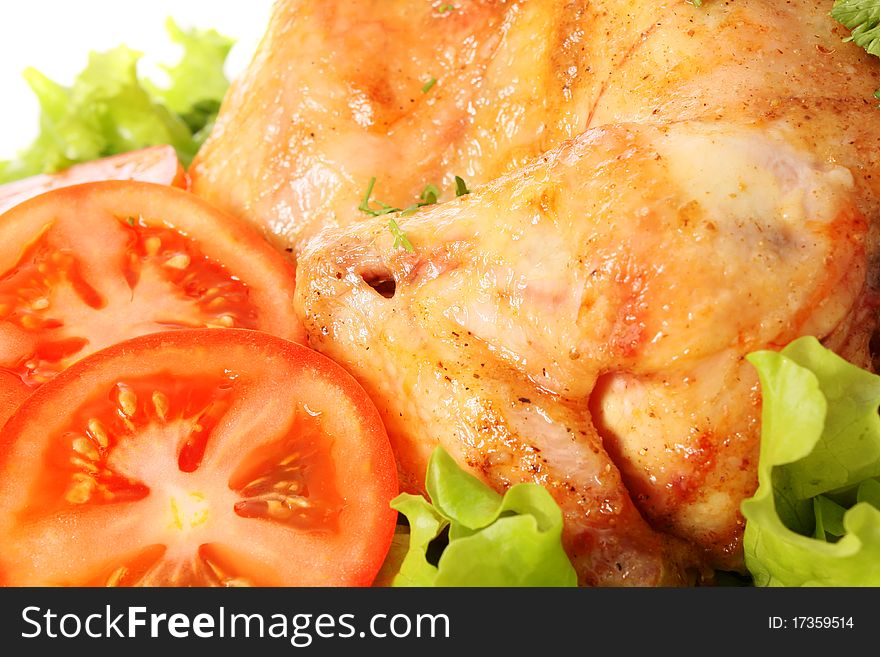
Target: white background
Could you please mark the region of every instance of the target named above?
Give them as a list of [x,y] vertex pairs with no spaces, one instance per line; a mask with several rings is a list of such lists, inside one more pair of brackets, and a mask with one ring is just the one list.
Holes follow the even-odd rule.
[[35,67],[52,79],[67,85],[86,64],[89,51],[110,49],[123,43],[144,53],[139,71],[160,81],[162,74],[155,69],[158,63],[174,63],[179,55],[179,49],[170,43],[164,28],[166,18],[171,16],[183,27],[212,28],[237,40],[228,62],[227,74],[234,76],[246,66],[267,25],[272,0],[0,0],[0,116],[0,159],[9,159],[19,149],[27,146],[37,132],[39,111],[31,91],[20,76],[27,66]]

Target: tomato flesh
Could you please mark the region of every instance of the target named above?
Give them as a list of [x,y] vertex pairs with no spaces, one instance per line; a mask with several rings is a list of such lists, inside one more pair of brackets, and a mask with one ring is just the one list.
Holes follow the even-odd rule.
[[43,174],[16,181],[0,186],[0,213],[49,190],[89,182],[108,180],[136,180],[180,187],[186,187],[187,179],[173,147],[166,145],[160,145],[76,165],[55,174]]
[[376,575],[390,543],[396,516],[388,504],[397,491],[395,464],[378,412],[355,381],[329,359],[291,342],[255,331],[203,329],[156,334],[131,340],[81,360],[32,395],[6,424],[0,449],[0,583],[8,585],[173,585],[177,586],[368,585]]
[[13,208],[0,223],[0,370],[15,375],[32,388],[41,385],[84,356],[128,338],[164,330],[199,327],[256,329],[299,341],[304,337],[292,308],[294,269],[249,227],[211,208],[189,193],[159,185],[131,182],[103,182],[52,191]]
[[[117,274],[126,280],[125,294],[106,298],[89,284],[75,255],[68,250],[54,248],[45,232],[27,249],[18,263],[0,279],[0,321],[15,326],[30,337],[35,346],[33,352],[6,367],[32,387],[44,383],[82,356],[138,333],[177,328],[259,328],[256,310],[250,302],[246,285],[203,254],[196,242],[169,228],[146,225],[144,219],[119,221],[127,233],[126,258]],[[130,319],[114,326],[106,326],[107,317]],[[161,304],[156,302],[161,289],[168,295]]]
[[0,370],[0,429],[8,418],[14,411],[29,395],[31,391],[29,387],[24,384],[21,379],[13,374]]

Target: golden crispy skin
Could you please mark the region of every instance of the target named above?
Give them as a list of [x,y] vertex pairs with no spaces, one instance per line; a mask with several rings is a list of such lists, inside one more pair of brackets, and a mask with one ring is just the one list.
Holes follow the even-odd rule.
[[[523,480],[539,481],[553,492],[566,513],[566,545],[585,584],[677,584],[715,568],[742,568],[740,500],[753,491],[760,402],[756,376],[743,357],[752,350],[779,347],[799,335],[816,334],[852,361],[866,366],[875,322],[873,281],[880,182],[880,118],[871,95],[880,85],[880,67],[842,39],[823,2],[707,2],[699,9],[686,2],[457,2],[455,12],[438,12],[441,3],[280,1],[262,49],[223,107],[217,130],[192,169],[195,191],[246,217],[298,256],[298,307],[313,346],[342,363],[363,383],[384,415],[406,487],[419,490],[427,457],[437,443],[498,489]],[[468,178],[473,194],[398,218],[416,252],[395,248],[386,217],[368,219],[356,209],[370,176],[378,177],[374,196],[399,207],[411,203],[427,182],[449,186],[455,174]]]

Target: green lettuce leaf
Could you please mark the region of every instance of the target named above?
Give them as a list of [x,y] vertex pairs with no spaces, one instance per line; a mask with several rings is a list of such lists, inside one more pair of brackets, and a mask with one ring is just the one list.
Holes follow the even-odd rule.
[[759,486],[754,496],[742,504],[742,511],[747,520],[744,542],[746,563],[758,586],[879,586],[880,582],[880,485],[874,479],[880,475],[880,377],[854,366],[822,346],[815,338],[805,337],[793,342],[781,352],[757,352],[748,357],[759,373],[763,399],[761,450],[758,473]]
[[846,42],[852,41],[872,55],[880,56],[880,0],[835,0],[831,13],[832,17],[843,25],[851,30],[851,35],[843,40]]
[[[426,485],[432,504],[420,496],[401,494],[391,504],[408,519],[410,528],[408,549],[400,562],[393,586],[472,586],[507,587],[542,586],[546,587],[577,586],[576,574],[562,547],[563,514],[547,490],[535,484],[518,484],[509,489],[503,497],[471,475],[461,470],[442,448],[437,448],[429,461]],[[435,564],[430,556],[436,540],[448,531],[448,542]]]
[[91,52],[87,66],[77,77],[71,87],[61,86],[31,67],[24,72],[25,79],[38,98],[41,108],[40,131],[34,142],[10,161],[0,161],[0,183],[42,173],[53,173],[78,163],[159,144],[172,144],[185,166],[189,164],[209,131],[228,83],[223,72],[223,65],[233,42],[212,31],[182,30],[170,19],[166,25],[171,38],[183,47],[183,57],[177,65],[165,67],[170,83],[165,89],[139,77],[136,66],[142,54],[123,46],[101,53]]
[[[831,13],[832,18],[851,30],[850,36],[843,39],[844,42],[852,42],[866,50],[869,54],[880,57],[880,0],[835,0]],[[873,94],[880,100],[880,89]]]
[[185,114],[201,102],[207,100],[219,101],[225,93],[229,84],[223,70],[224,64],[234,42],[213,30],[183,30],[169,18],[166,22],[166,28],[172,41],[183,48],[184,56],[173,66],[162,66],[168,75],[170,84],[166,90],[147,80],[146,85],[156,98],[160,98],[170,110],[181,115]]

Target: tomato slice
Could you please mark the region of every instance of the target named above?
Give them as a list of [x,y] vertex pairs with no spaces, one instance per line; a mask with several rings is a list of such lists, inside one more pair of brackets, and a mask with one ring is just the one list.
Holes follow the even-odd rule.
[[28,199],[50,190],[82,183],[106,180],[136,180],[183,187],[187,186],[187,178],[173,147],[166,145],[160,145],[73,166],[56,174],[46,174],[34,176],[0,186],[0,214]]
[[0,429],[14,411],[29,395],[31,391],[29,387],[24,384],[21,379],[13,374],[0,370]]
[[185,328],[218,327],[257,329],[290,339],[304,340],[303,331],[293,312],[294,271],[291,265],[247,225],[218,211],[188,192],[154,183],[106,181],[53,190],[22,203],[0,217],[0,370],[17,375],[29,387],[36,388],[82,357],[122,340],[156,331]]
[[388,439],[376,408],[353,378],[331,360],[301,345],[256,331],[204,329],[159,333],[130,340],[83,359],[30,396],[6,424],[0,445],[0,584],[18,586],[71,585],[368,586],[380,568],[391,541],[397,514],[388,505],[397,492],[396,470]]

